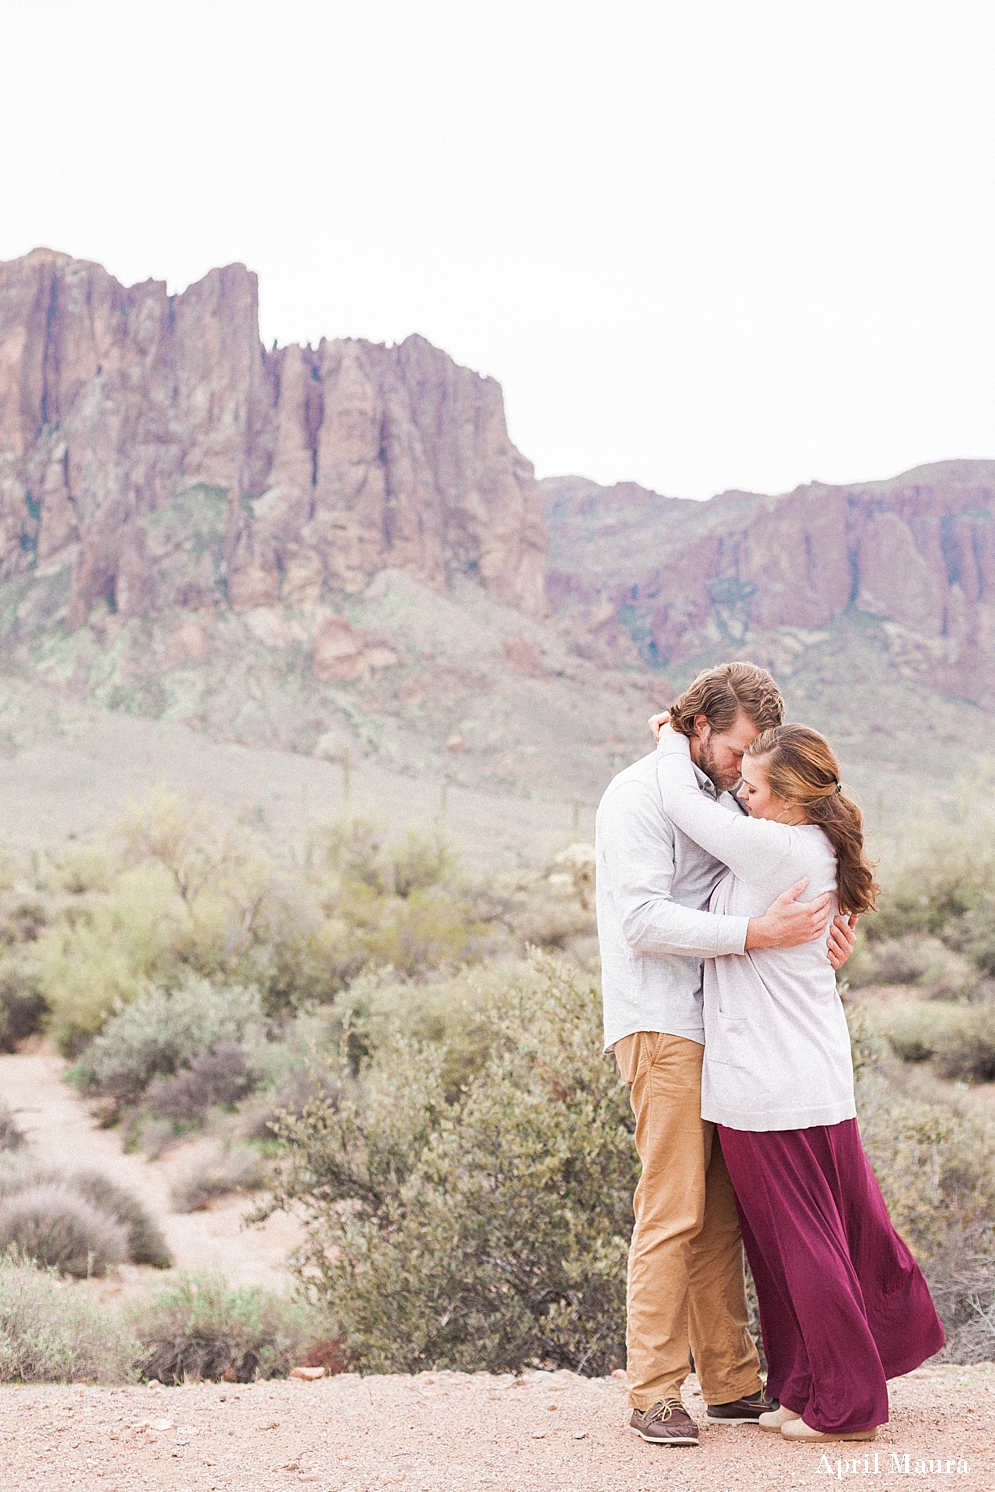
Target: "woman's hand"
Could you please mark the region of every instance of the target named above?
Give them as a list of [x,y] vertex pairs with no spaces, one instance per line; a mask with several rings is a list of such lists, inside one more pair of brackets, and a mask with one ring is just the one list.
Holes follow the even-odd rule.
[[830,926],[827,944],[827,954],[833,970],[839,970],[853,953],[856,941],[857,915],[846,917],[837,915]]
[[669,711],[665,711],[649,718],[648,725],[653,734],[655,742],[659,742],[660,734],[663,727],[669,723]]

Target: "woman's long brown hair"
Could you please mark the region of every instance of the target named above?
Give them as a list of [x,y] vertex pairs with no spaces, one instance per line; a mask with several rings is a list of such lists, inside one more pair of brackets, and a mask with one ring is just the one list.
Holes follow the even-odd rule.
[[804,808],[807,820],[822,828],[833,847],[838,860],[837,889],[839,909],[844,915],[859,914],[874,910],[878,887],[873,876],[873,866],[865,857],[861,809],[841,790],[838,761],[825,738],[812,728],[788,723],[763,732],[751,743],[746,754],[757,760],[774,794]]

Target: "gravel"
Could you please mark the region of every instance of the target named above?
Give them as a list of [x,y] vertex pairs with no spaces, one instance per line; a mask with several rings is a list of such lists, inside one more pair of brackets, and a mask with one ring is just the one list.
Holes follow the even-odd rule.
[[877,1487],[960,1488],[989,1492],[995,1487],[995,1365],[927,1367],[891,1384],[892,1420],[872,1445],[793,1446],[751,1427],[707,1426],[694,1379],[686,1385],[685,1400],[704,1428],[699,1449],[649,1446],[628,1430],[625,1385],[616,1379],[586,1380],[566,1371],[507,1376],[428,1373],[410,1377],[345,1375],[315,1382],[285,1381],[244,1386],[199,1384],[181,1387],[7,1386],[0,1388],[0,1487],[14,1489],[193,1492],[276,1492],[308,1485],[329,1492],[398,1488],[406,1492],[467,1492],[492,1488],[544,1492],[657,1492],[660,1488],[701,1492],[776,1492],[830,1485],[828,1477]]

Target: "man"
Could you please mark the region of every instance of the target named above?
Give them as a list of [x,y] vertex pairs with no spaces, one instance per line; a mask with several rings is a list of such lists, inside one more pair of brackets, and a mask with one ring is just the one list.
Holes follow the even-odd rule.
[[[748,1331],[743,1258],[733,1191],[713,1127],[699,1116],[703,1047],[702,960],[762,947],[793,946],[825,935],[831,898],[803,902],[805,880],[783,893],[759,919],[717,915],[706,910],[711,892],[727,868],[680,833],[661,808],[654,752],[616,776],[604,794],[597,816],[597,912],[602,964],[605,1041],[630,1089],[642,1175],[636,1190],[628,1282],[627,1366],[632,1427],[648,1442],[696,1446],[699,1429],[682,1404],[681,1389],[693,1356],[710,1422],[755,1423],[773,1404],[762,1394],[757,1349]],[[700,674],[670,712],[671,725],[688,736],[700,789],[735,813],[743,811],[730,793],[740,778],[743,753],[755,736],[783,720],[783,700],[769,672],[747,663],[730,663]],[[851,953],[855,935],[848,919],[836,918],[829,941],[829,960],[838,968]]]

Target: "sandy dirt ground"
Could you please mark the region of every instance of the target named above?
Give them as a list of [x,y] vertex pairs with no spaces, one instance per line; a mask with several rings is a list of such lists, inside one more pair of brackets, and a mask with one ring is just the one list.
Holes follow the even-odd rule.
[[[225,816],[247,815],[254,828],[276,848],[301,853],[306,833],[336,821],[344,809],[342,768],[337,764],[288,752],[217,742],[186,726],[79,708],[63,725],[2,761],[3,792],[0,796],[0,844],[21,852],[59,845],[69,835],[85,838],[112,828],[130,802],[143,801],[157,784],[207,800]],[[549,802],[452,786],[446,790],[446,830],[477,872],[505,871],[523,864],[541,863],[573,836],[572,802]],[[363,760],[353,763],[350,806],[354,812],[375,814],[394,826],[428,829],[440,820],[442,780],[400,774]],[[594,805],[580,804],[578,828],[584,838],[593,838]]]
[[[291,1279],[283,1261],[300,1238],[296,1222],[282,1214],[274,1215],[263,1227],[242,1228],[242,1218],[252,1205],[243,1195],[219,1199],[209,1210],[180,1215],[170,1210],[169,1188],[173,1179],[213,1142],[198,1139],[169,1149],[159,1161],[149,1161],[140,1153],[124,1154],[119,1133],[98,1128],[80,1097],[61,1080],[66,1064],[56,1054],[40,1052],[0,1055],[0,1097],[10,1105],[35,1157],[47,1163],[96,1169],[137,1194],[162,1226],[177,1269],[218,1268],[232,1284],[261,1284],[274,1289],[290,1288]],[[94,1286],[104,1295],[126,1294],[162,1279],[164,1272],[127,1265]]]
[[[166,1387],[10,1386],[0,1387],[0,1492],[38,1487],[46,1492],[281,1492],[307,1484],[331,1492],[366,1492],[387,1487],[409,1492],[467,1492],[498,1487],[543,1492],[784,1492],[841,1481],[992,1492],[995,1487],[995,1367],[928,1366],[891,1385],[892,1418],[873,1444],[798,1448],[753,1427],[708,1426],[694,1379],[686,1385],[685,1401],[704,1429],[698,1449],[648,1446],[628,1430],[625,1384],[616,1379],[588,1380],[567,1372],[526,1374],[521,1378],[440,1373],[410,1377],[340,1377],[313,1382]],[[286,1288],[291,1281],[282,1261],[298,1236],[292,1220],[276,1216],[262,1229],[241,1229],[245,1198],[232,1198],[209,1211],[180,1216],[169,1211],[169,1179],[203,1141],[178,1148],[156,1163],[123,1151],[118,1135],[98,1129],[80,1099],[60,1080],[65,1064],[49,1052],[0,1056],[0,1095],[11,1104],[39,1159],[98,1167],[139,1194],[162,1223],[179,1267],[218,1266],[230,1281]],[[91,1286],[108,1297],[132,1293],[163,1277],[159,1272],[131,1267]]]
[[[528,1374],[523,1378],[437,1373],[412,1377],[339,1377],[314,1383],[282,1382],[245,1386],[201,1385],[178,1388],[12,1387],[0,1388],[0,1485],[6,1489],[44,1488],[46,1492],[139,1492],[285,1492],[308,1484],[325,1492],[369,1492],[386,1487],[411,1492],[474,1492],[490,1488],[542,1492],[776,1492],[831,1486],[833,1480],[872,1486],[993,1492],[995,1473],[991,1444],[995,1421],[995,1371],[991,1368],[926,1368],[892,1384],[892,1418],[874,1443],[797,1447],[752,1427],[707,1426],[697,1449],[649,1446],[624,1427],[628,1416],[624,1385],[614,1380],[584,1380],[566,1372]],[[705,1410],[691,1380],[684,1391],[687,1404],[702,1422]]]

